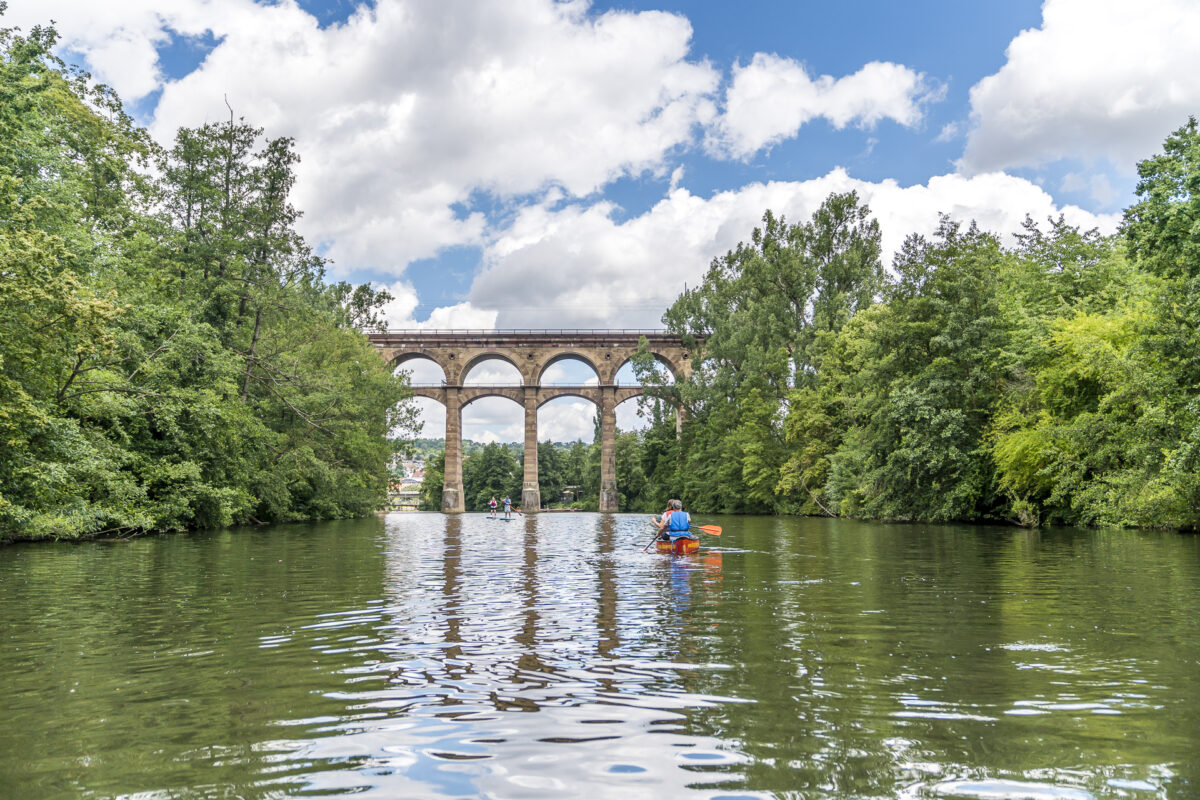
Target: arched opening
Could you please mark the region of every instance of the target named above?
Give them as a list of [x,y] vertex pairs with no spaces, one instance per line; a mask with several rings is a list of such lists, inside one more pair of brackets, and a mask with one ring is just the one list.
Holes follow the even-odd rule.
[[[652,382],[639,380],[631,360],[626,360],[617,371],[615,381],[618,386],[638,386]],[[656,355],[652,367],[652,371],[656,382],[666,385],[673,385],[676,379],[670,367],[665,360]]]
[[539,385],[544,386],[592,386],[599,384],[599,377],[596,368],[587,360],[577,355],[562,355],[552,359],[545,365],[539,378]]
[[[446,418],[445,408],[440,402],[428,397],[415,396],[408,401],[416,410],[416,430],[394,431],[393,435],[414,439],[412,454],[426,460],[443,449]],[[442,387],[445,382],[445,375],[441,366],[429,356],[422,354],[414,354],[400,358],[393,372],[407,376],[411,387]]]
[[509,398],[491,395],[468,401],[462,408],[463,459],[462,470],[464,507],[467,512],[483,512],[488,510],[488,502],[491,497],[501,500],[506,496],[512,498],[514,505],[519,506],[522,498],[523,463],[524,409]]
[[548,441],[567,443],[579,441],[589,445],[595,438],[597,406],[590,400],[581,397],[565,396],[550,400],[542,404],[538,410],[538,441]]
[[524,439],[524,410],[519,404],[505,397],[488,395],[466,402],[462,407],[462,432],[464,447],[464,457],[469,451],[468,441],[476,446],[491,443],[510,444],[520,446]]
[[616,406],[616,468],[615,473],[620,511],[626,512],[660,512],[669,495],[675,491],[678,478],[678,445],[676,437],[675,411],[665,400],[644,396],[637,396],[623,401]]
[[388,508],[395,510],[438,510],[440,506],[430,497],[422,497],[426,473],[432,469],[436,484],[440,482],[444,464],[441,458],[444,451],[446,411],[442,403],[428,397],[416,396],[405,401],[416,410],[416,428],[400,428],[392,430],[392,435],[410,442],[405,451],[396,455],[389,464]]
[[520,371],[509,361],[501,357],[488,356],[477,360],[471,364],[463,379],[463,386],[521,386],[523,382]]
[[592,510],[596,509],[599,484],[599,443],[595,441],[597,408],[593,402],[582,397],[566,396],[547,401],[538,410],[538,480],[542,506],[546,508],[578,508]]
[[621,402],[615,407],[616,425],[618,431],[640,431],[646,429],[650,424],[650,415],[646,406],[648,402],[641,397],[634,397]]
[[444,441],[446,414],[444,404],[428,397],[414,396],[409,401],[417,410],[417,420],[420,427],[415,433],[408,432],[419,441],[429,440]]
[[400,358],[394,370],[394,374],[404,374],[408,376],[410,386],[442,386],[445,381],[445,373],[441,366],[430,357],[423,355],[413,355]]

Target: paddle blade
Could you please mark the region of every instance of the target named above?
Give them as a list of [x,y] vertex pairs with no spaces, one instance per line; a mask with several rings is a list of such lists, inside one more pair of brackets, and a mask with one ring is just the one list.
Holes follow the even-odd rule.
[[703,526],[692,526],[705,533],[715,536],[719,536],[722,534],[722,530],[721,526],[709,525]]

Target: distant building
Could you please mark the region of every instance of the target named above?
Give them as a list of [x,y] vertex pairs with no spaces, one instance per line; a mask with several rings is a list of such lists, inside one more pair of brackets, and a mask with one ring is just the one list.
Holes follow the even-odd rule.
[[389,482],[388,507],[392,510],[417,510],[419,506],[420,490],[422,478],[415,476],[397,478],[393,477]]

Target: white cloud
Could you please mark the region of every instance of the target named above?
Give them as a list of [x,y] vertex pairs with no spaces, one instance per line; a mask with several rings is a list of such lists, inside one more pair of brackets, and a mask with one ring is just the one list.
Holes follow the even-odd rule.
[[953,121],[944,125],[938,135],[934,140],[935,142],[944,143],[952,141],[958,138],[962,133],[962,126],[960,122]]
[[397,373],[406,373],[412,386],[441,386],[445,380],[444,370],[432,360],[424,358],[414,358],[406,361],[397,368]]
[[891,180],[875,183],[854,179],[841,168],[809,181],[756,183],[702,198],[680,187],[643,214],[618,223],[610,203],[572,204],[555,211],[530,207],[518,213],[510,229],[485,251],[486,268],[477,276],[469,296],[497,304],[499,327],[513,327],[534,316],[548,327],[658,327],[661,314],[687,284],[698,285],[711,260],[747,240],[766,208],[795,221],[807,219],[830,193],[856,190],[881,223],[886,264],[909,233],[932,233],[941,211],[965,222],[975,218],[983,228],[1007,235],[1019,230],[1026,213],[1039,220],[1062,212],[1070,223],[1114,232],[1120,215],[1096,215],[1074,206],[1059,206],[1045,190],[1026,180],[1001,173],[935,176],[926,183],[904,187]]
[[[446,416],[445,407],[440,403],[430,398],[414,397],[411,402],[415,404],[418,410],[418,417],[422,425],[419,436],[423,438],[438,439],[443,439],[445,434],[445,424]],[[407,435],[407,432],[396,432],[402,435]]]
[[523,380],[519,371],[512,364],[497,358],[484,360],[475,365],[463,379],[463,385],[482,386],[523,386]]
[[63,45],[72,52],[84,57],[96,79],[112,86],[126,102],[139,100],[161,86],[164,78],[158,63],[157,48],[169,43],[173,36],[199,36],[210,30],[224,16],[238,16],[254,5],[248,0],[186,0],[165,4],[158,0],[122,0],[118,2],[88,2],[84,0],[11,0],[3,25],[13,25],[26,29],[54,21]]
[[[524,411],[519,405],[508,399],[496,397],[486,397],[474,401],[465,406],[462,411],[462,438],[486,443],[495,442],[524,442]],[[435,436],[444,436],[444,426]]]
[[1107,176],[1101,172],[1087,174],[1075,172],[1071,172],[1064,175],[1060,185],[1062,191],[1071,193],[1086,192],[1099,207],[1108,207],[1121,195],[1111,184]]
[[[244,0],[97,3],[90,0],[16,0],[12,17],[23,26],[57,16],[64,47],[85,55],[95,72],[132,100],[161,87],[151,129],[160,141],[170,141],[177,128],[226,118],[225,96],[236,111],[274,136],[293,135],[301,156],[294,202],[306,212],[300,226],[310,241],[326,244],[339,275],[366,266],[399,274],[410,261],[432,256],[448,245],[479,243],[485,232],[485,216],[462,209],[476,191],[508,199],[559,188],[573,196],[586,196],[619,177],[666,170],[666,156],[693,140],[697,127],[711,118],[719,75],[709,64],[687,60],[692,30],[685,17],[661,12],[591,12],[587,3],[538,0],[463,3],[451,9],[421,0],[382,0],[361,6],[346,22],[323,28],[293,0],[267,5]],[[211,35],[220,40],[196,70],[178,80],[164,80],[154,50],[174,34]]]
[[709,66],[686,61],[692,28],[684,18],[662,13],[589,15],[584,4],[537,0],[469,4],[450,14],[439,4],[382,0],[372,8],[363,7],[343,25],[319,30],[314,19],[290,3],[258,8],[252,16],[221,30],[225,38],[196,72],[165,86],[152,129],[163,138],[178,126],[220,117],[227,92],[233,105],[274,135],[295,135],[302,156],[295,202],[307,212],[303,225],[311,239],[330,243],[329,255],[345,269],[366,265],[395,271],[448,245],[478,243],[485,232],[484,215],[454,209],[478,190],[509,198],[558,186],[574,196],[587,195],[620,176],[662,169],[667,153],[690,140],[718,78]]
[[970,90],[972,126],[960,166],[969,173],[1023,166],[1037,166],[1065,158],[1104,159],[1131,173],[1137,160],[1152,155],[1166,137],[1200,107],[1200,9],[1195,0],[1045,0],[1041,28],[1022,32],[1008,45],[1006,62],[998,72],[980,81]]
[[418,323],[416,327],[436,329],[494,329],[499,312],[495,310],[475,307],[470,301],[449,306],[436,308],[432,311],[428,320],[422,323]]
[[649,415],[641,416],[638,400],[634,398],[621,403],[615,408],[616,424],[619,431],[646,430],[651,422]]
[[390,328],[447,329],[494,329],[498,311],[477,307],[468,301],[433,309],[427,319],[419,322],[415,320],[414,314],[420,303],[416,289],[407,281],[397,281],[380,287],[391,293],[393,299],[384,305],[382,311]]
[[563,360],[553,364],[544,371],[541,378],[541,384],[545,386],[555,385],[566,386],[592,386],[598,384],[598,377],[594,370],[584,362],[575,360]]
[[567,442],[576,441],[591,442],[594,437],[594,421],[596,410],[595,405],[589,401],[578,398],[563,398],[549,401],[538,410],[538,427],[539,441],[548,441]]
[[395,328],[416,327],[413,315],[420,302],[415,287],[406,282],[398,281],[378,288],[387,291],[393,298],[382,306],[382,314],[387,320],[388,328]]
[[707,144],[713,154],[745,158],[764,148],[794,136],[804,124],[818,117],[823,117],[839,130],[850,123],[869,128],[885,117],[910,128],[922,119],[922,104],[941,97],[942,89],[931,87],[924,76],[902,65],[884,62],[870,62],[856,73],[836,79],[826,74],[813,79],[801,63],[772,54],[757,53],[748,65],[734,64],[732,82],[725,93],[725,109],[710,131]]
[[685,169],[683,165],[678,165],[672,172],[670,179],[669,189],[673,190],[679,186],[685,174]]

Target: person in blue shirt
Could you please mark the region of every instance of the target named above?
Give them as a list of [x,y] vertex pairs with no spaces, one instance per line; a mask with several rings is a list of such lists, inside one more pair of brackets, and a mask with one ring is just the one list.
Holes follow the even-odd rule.
[[659,539],[665,541],[673,541],[680,538],[695,539],[699,538],[690,531],[691,523],[689,514],[683,510],[681,499],[671,499],[661,518],[654,521],[659,530]]
[[511,509],[512,511],[511,499],[507,496],[503,497],[504,513],[504,519],[511,519]]

